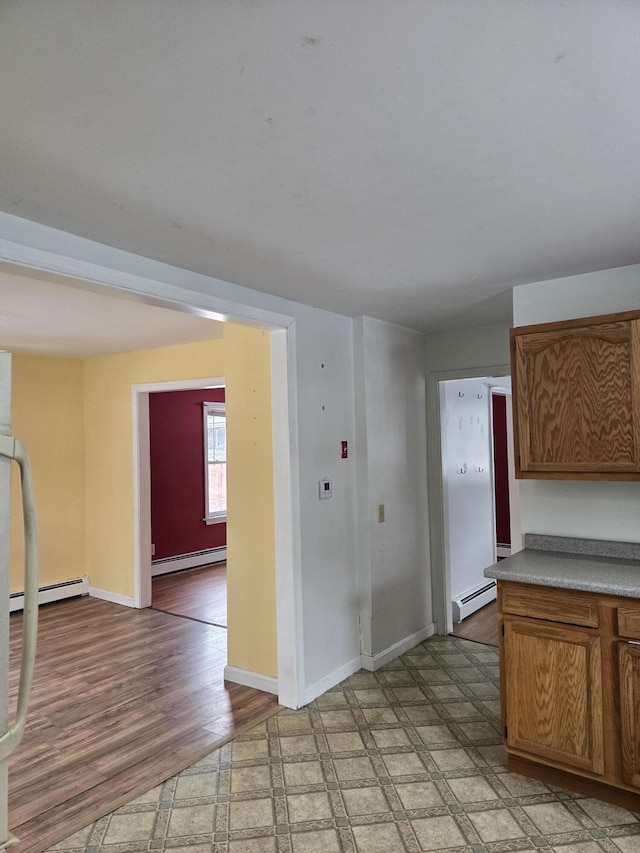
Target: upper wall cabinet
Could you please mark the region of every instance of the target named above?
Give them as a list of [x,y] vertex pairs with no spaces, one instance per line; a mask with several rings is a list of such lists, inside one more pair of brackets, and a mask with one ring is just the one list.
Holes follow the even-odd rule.
[[516,475],[520,478],[630,480],[640,479],[640,312],[623,313],[512,329],[511,336]]

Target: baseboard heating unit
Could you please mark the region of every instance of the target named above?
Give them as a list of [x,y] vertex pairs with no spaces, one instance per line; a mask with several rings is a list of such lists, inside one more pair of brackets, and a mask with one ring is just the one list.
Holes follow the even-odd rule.
[[220,562],[226,561],[227,557],[227,551],[226,546],[223,546],[160,559],[152,561],[152,576],[156,576]]
[[[73,597],[77,597],[89,594],[90,580],[85,576],[58,583],[40,587],[38,594],[38,605],[53,602]],[[24,609],[24,593],[22,591],[10,593],[9,609],[11,613]]]
[[496,597],[496,585],[495,581],[491,581],[472,591],[465,595],[452,601],[452,612],[454,624],[459,622],[467,616],[494,600]]

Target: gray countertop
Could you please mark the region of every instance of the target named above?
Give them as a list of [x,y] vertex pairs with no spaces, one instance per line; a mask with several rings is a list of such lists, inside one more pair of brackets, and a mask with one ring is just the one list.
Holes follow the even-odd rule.
[[543,550],[537,547],[529,547],[484,570],[485,577],[560,588],[571,589],[628,597],[640,598],[640,560],[600,555],[589,555],[578,553],[568,553],[564,551]]

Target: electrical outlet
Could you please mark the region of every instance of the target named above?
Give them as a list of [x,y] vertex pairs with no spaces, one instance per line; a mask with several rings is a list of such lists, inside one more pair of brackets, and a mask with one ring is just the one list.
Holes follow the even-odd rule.
[[384,523],[385,519],[385,508],[384,504],[380,504],[379,506],[378,504],[378,523]]

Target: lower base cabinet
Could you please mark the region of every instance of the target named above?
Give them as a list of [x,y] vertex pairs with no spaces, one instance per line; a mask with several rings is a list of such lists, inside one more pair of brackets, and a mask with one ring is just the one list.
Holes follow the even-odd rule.
[[502,717],[510,767],[514,770],[634,809],[640,810],[640,641],[640,606],[640,601],[571,590],[565,590],[499,580],[498,585]]

